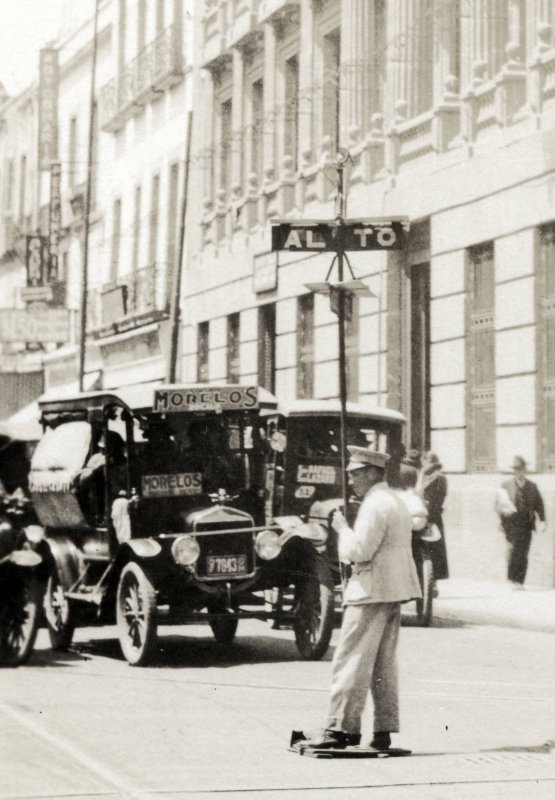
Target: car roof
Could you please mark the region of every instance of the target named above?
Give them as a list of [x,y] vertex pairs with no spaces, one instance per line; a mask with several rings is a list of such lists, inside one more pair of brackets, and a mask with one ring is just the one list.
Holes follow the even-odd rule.
[[[57,398],[53,395],[52,390],[40,397],[38,401],[41,411],[46,412],[52,412],[94,408],[101,408],[115,403],[122,404],[131,411],[136,413],[141,412],[148,413],[153,411],[154,394],[155,390],[170,390],[174,389],[187,390],[215,388],[209,384],[175,384],[150,383],[132,385],[110,390],[76,393],[70,396],[61,396]],[[259,407],[276,408],[278,404],[274,395],[262,387],[257,387]],[[240,388],[234,384],[226,384],[231,388]]]
[[[278,404],[278,412],[288,417],[339,415],[341,411],[339,400],[304,399]],[[407,419],[401,412],[364,401],[354,402],[349,402],[345,405],[348,415],[375,419],[377,421],[405,424]]]

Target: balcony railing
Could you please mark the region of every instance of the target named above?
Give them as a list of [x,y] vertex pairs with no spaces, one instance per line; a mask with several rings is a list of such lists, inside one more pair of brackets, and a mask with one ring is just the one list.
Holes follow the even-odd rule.
[[126,329],[144,324],[145,318],[162,316],[168,312],[167,279],[166,265],[157,263],[127,274],[118,278],[117,282],[104,285],[101,289],[99,295],[102,308],[102,318],[98,327],[111,326],[116,329]]
[[162,32],[159,36],[140,51],[125,67],[119,81],[114,78],[102,87],[99,94],[99,124],[104,131],[114,131],[121,127],[127,119],[133,115],[157,94],[181,80],[183,73],[183,63],[181,47],[181,32],[173,23]]

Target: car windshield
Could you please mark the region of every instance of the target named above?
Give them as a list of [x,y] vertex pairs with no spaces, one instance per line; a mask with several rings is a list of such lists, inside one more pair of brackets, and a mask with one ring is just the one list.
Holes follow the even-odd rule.
[[[331,417],[299,418],[292,418],[290,428],[290,435],[288,445],[293,447],[299,457],[310,460],[335,459],[340,458],[340,421],[338,416]],[[371,419],[360,419],[349,419],[347,423],[347,444],[373,448],[385,451],[385,435]]]
[[[255,419],[247,414],[225,414],[197,415],[175,413],[165,415],[153,414],[144,421],[142,433],[144,440],[136,445],[141,465],[143,496],[162,496],[191,495],[216,492],[221,489],[231,493],[243,489],[248,489],[262,483],[261,462],[263,455],[263,443]],[[169,475],[178,476],[176,480],[169,481],[162,478]]]

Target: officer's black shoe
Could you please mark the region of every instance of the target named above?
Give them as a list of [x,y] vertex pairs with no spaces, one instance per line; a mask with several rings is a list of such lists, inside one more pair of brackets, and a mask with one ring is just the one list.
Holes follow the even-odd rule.
[[[329,748],[342,749],[353,746],[359,746],[361,739],[361,734],[357,733],[349,733],[337,730],[326,729],[316,746],[320,746],[324,748]],[[313,746],[314,739],[309,743]]]
[[391,745],[391,736],[389,732],[375,732],[372,740],[370,746],[378,750],[386,750],[390,749]]
[[344,749],[348,747],[360,745],[361,737],[360,733],[349,733],[337,730],[326,729],[324,730],[308,732],[307,733],[294,731],[291,740],[291,746],[295,745],[317,749]]

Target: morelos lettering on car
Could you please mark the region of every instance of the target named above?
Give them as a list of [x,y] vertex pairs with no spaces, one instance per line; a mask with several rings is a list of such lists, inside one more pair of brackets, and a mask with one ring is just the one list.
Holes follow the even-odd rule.
[[158,497],[181,496],[187,496],[200,494],[202,490],[202,475],[199,471],[194,473],[183,473],[152,475],[142,475],[142,492],[144,497]]
[[336,484],[336,471],[335,467],[328,465],[306,465],[298,464],[297,469],[297,482],[301,483],[320,484]]
[[212,410],[230,410],[253,409],[258,408],[258,390],[256,386],[207,387],[160,389],[155,390],[154,401],[154,412],[174,412]]

